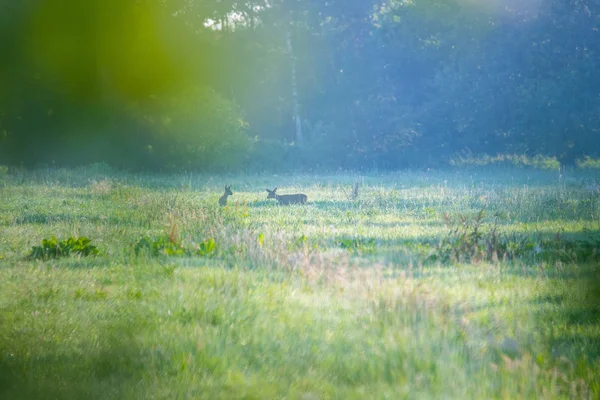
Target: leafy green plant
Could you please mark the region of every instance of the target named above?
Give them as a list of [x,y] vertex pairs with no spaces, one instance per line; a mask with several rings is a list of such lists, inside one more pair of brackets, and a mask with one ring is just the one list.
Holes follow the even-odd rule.
[[257,238],[257,242],[260,247],[262,247],[263,246],[265,237],[263,233],[259,233],[259,234]]
[[142,252],[147,251],[153,256],[165,255],[168,256],[178,256],[185,255],[185,250],[179,242],[173,242],[167,237],[160,237],[156,239],[152,239],[144,236],[135,244],[134,249],[137,256]]
[[304,245],[307,241],[307,238],[304,234],[295,240],[295,242],[296,246],[300,246],[300,247]]
[[64,257],[74,254],[86,257],[99,254],[97,247],[91,244],[91,239],[82,236],[77,238],[73,237],[61,241],[54,236],[52,236],[48,239],[43,239],[41,246],[34,246],[30,255],[32,259],[45,259]]
[[144,235],[134,246],[134,250],[137,256],[145,251],[154,257],[162,256],[191,256],[195,255],[204,256],[209,256],[214,254],[217,248],[215,241],[211,238],[204,241],[198,244],[195,244],[189,247],[185,247],[180,241],[167,237],[159,237],[154,240]]
[[302,234],[301,236],[294,239],[289,243],[288,244],[288,250],[304,249],[308,250],[309,249],[313,249],[315,250],[319,248],[318,243],[314,241],[309,239],[306,235]]
[[339,242],[340,247],[359,253],[364,253],[371,254],[375,253],[376,243],[375,239],[371,238],[367,239],[363,238],[342,238]]
[[177,267],[176,264],[168,264],[162,266],[162,274],[168,277],[172,277],[174,274]]
[[196,253],[201,256],[209,256],[215,253],[216,249],[216,245],[214,240],[211,238],[209,239],[204,241],[199,244]]

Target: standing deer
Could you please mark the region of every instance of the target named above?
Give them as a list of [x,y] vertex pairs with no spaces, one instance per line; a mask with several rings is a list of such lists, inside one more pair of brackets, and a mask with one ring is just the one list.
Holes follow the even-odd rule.
[[229,186],[225,186],[225,190],[224,195],[222,195],[219,199],[219,204],[220,206],[224,206],[227,204],[227,200],[228,196],[233,195],[232,191],[231,190],[231,185]]
[[268,195],[267,200],[272,198],[278,200],[279,204],[283,205],[296,204],[302,204],[306,203],[307,199],[307,195],[303,194],[278,195],[276,193],[277,188],[271,191],[272,190],[266,189]]

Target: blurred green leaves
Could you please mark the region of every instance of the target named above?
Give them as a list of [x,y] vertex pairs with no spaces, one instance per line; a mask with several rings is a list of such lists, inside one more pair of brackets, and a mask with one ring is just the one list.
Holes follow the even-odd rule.
[[26,32],[28,39],[26,45],[27,53],[45,81],[73,96],[75,100],[101,100],[102,92],[111,88],[120,99],[134,101],[149,95],[171,90],[177,85],[192,79],[187,73],[191,68],[183,62],[194,57],[184,58],[180,54],[188,49],[182,48],[191,41],[178,40],[177,34],[179,30],[173,19],[166,15],[159,2],[123,0],[94,0],[82,2],[75,0],[44,0],[30,10]]
[[[188,2],[169,0],[159,2],[131,0],[45,0],[22,3],[12,8],[10,21],[0,25],[0,31],[6,38],[13,58],[0,61],[0,132],[4,132],[5,146],[0,147],[0,157],[13,164],[101,162],[105,161],[123,167],[166,169],[179,168],[199,169],[208,165],[225,169],[242,158],[246,124],[236,104],[213,89],[213,82],[222,81],[223,69],[218,66],[224,62],[219,50],[219,33],[205,27],[206,19],[212,15],[210,8],[190,8]],[[6,10],[0,10],[0,14],[8,15]]]
[[42,246],[34,246],[30,255],[31,259],[42,259],[46,260],[51,258],[55,258],[67,256],[74,254],[85,257],[99,254],[100,253],[96,246],[90,244],[91,239],[84,237],[71,237],[65,240],[58,240],[55,236],[51,236],[50,238],[42,240]]

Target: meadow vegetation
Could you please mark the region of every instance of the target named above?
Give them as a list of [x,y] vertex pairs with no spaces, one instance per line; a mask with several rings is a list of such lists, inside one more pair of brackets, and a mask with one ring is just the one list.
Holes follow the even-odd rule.
[[[175,398],[244,399],[556,398],[600,398],[600,180],[593,168],[576,170],[478,166],[435,171],[408,171],[382,174],[280,175],[124,174],[99,165],[74,169],[7,170],[0,174],[0,399],[171,399]],[[266,196],[265,188],[279,187],[278,193],[307,193],[307,204],[284,206]],[[225,184],[232,185],[233,194],[223,208],[217,202]]]

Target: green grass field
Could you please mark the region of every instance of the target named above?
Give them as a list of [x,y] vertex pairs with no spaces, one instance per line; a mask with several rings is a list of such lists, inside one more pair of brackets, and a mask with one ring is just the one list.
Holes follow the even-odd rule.
[[[243,175],[224,177],[201,175],[127,175],[96,167],[66,170],[2,171],[0,179],[0,399],[381,399],[600,398],[600,177],[580,171],[546,172],[523,169],[484,169],[355,175]],[[100,252],[96,256],[31,257],[33,247],[54,236],[61,240],[85,235]],[[278,194],[305,192],[310,200],[303,206],[278,206],[264,191],[278,186]],[[233,195],[224,209],[216,204],[225,184],[232,184]],[[356,198],[351,193],[355,182],[360,184]]]

